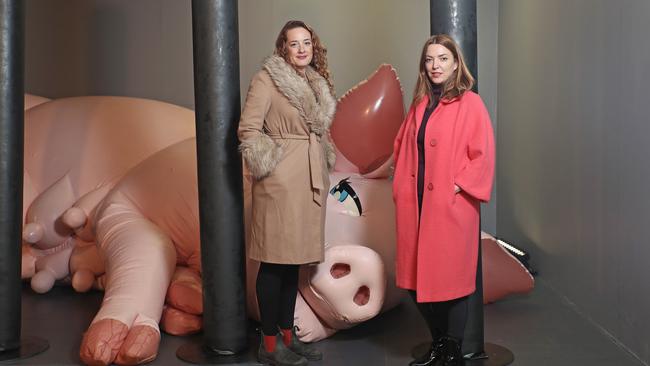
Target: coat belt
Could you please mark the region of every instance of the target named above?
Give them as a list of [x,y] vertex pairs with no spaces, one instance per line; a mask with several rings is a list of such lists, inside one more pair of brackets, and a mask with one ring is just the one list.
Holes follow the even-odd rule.
[[322,206],[322,192],[325,188],[322,176],[323,172],[322,161],[320,146],[320,137],[313,132],[308,135],[286,134],[287,133],[268,134],[268,136],[275,140],[309,140],[309,147],[308,152],[311,184],[313,195],[313,200],[320,206]]

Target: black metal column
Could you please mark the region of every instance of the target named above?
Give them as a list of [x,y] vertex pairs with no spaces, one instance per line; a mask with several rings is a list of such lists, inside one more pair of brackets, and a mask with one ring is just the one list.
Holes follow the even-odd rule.
[[21,256],[22,208],[24,117],[24,8],[22,0],[0,0],[0,361],[27,357],[41,352],[48,348],[48,342],[37,338],[21,339]]
[[478,82],[477,57],[477,23],[476,0],[430,0],[430,27],[431,35],[443,33],[451,36],[458,43],[462,50],[467,65],[471,73],[477,81],[474,89],[476,92]]
[[[237,0],[193,0],[192,4],[196,125],[198,177],[204,313],[203,317],[204,339],[202,350],[210,357],[217,355],[234,355],[247,348],[247,319],[245,307],[245,280],[242,165],[238,149],[237,128],[240,115],[239,63],[238,44],[238,15]],[[186,361],[198,363],[209,362],[204,354],[197,359],[186,355],[179,349],[178,356]]]
[[23,38],[24,30],[22,1],[18,0],[10,1],[4,0],[0,2],[0,175],[0,318],[0,352],[20,347],[21,307],[20,252],[22,219],[23,123],[24,112],[23,81]]

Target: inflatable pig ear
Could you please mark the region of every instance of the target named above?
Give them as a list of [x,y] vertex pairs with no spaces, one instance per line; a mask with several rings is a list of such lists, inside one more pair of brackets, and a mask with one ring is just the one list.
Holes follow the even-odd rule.
[[64,242],[71,234],[71,230],[64,225],[60,219],[65,210],[73,205],[75,198],[71,182],[67,174],[49,187],[34,200],[27,212],[26,217],[26,224],[23,231],[23,239],[28,242],[33,244],[40,249],[50,249]]
[[357,173],[367,178],[384,178],[389,176],[394,139],[404,118],[403,93],[396,72],[390,65],[384,64],[379,67],[368,79],[355,86],[339,99],[335,116],[330,131],[333,140],[337,150],[337,160],[333,171]]

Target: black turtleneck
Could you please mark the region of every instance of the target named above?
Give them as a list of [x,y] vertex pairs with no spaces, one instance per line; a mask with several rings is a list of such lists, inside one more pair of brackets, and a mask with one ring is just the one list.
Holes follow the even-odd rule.
[[417,187],[419,215],[421,214],[424,185],[425,154],[425,135],[426,127],[431,115],[437,106],[440,98],[440,89],[433,89],[433,97],[431,103],[426,107],[421,124],[418,131],[417,137],[418,159]]

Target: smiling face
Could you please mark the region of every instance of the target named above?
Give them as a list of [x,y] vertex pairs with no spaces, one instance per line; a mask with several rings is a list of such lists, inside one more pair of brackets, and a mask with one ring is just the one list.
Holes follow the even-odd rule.
[[449,49],[440,44],[430,44],[427,48],[425,59],[425,68],[427,75],[432,83],[438,85],[445,83],[454,73],[458,67],[458,63]]
[[287,61],[297,69],[297,70],[302,71],[311,63],[313,56],[313,44],[310,32],[306,28],[298,27],[288,30],[286,34],[287,38],[286,45]]

